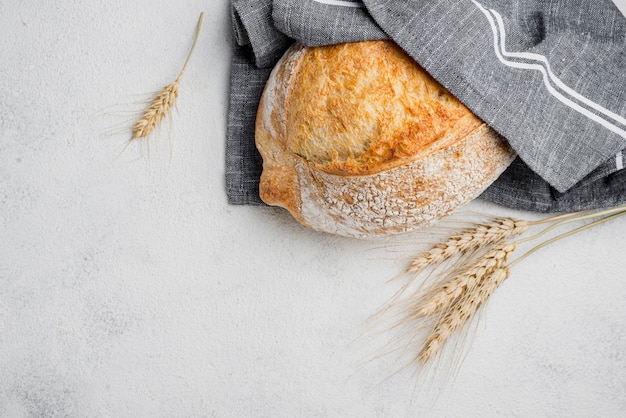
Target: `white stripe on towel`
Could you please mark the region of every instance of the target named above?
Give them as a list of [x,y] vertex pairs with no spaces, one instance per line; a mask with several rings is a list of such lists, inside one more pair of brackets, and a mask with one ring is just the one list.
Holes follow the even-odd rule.
[[364,4],[360,1],[337,0],[336,0],[313,0],[314,2],[324,4],[338,6],[356,8],[365,8]]
[[[622,137],[626,139],[626,130],[590,111],[592,109],[606,116],[626,128],[626,119],[616,114],[583,96],[567,86],[552,73],[548,60],[543,55],[531,53],[518,53],[506,51],[505,46],[505,40],[506,34],[501,16],[494,10],[487,10],[477,1],[471,0],[488,19],[494,38],[494,48],[497,58],[505,65],[513,68],[540,71],[543,76],[543,81],[550,94],[567,106],[575,110]],[[520,62],[508,60],[503,57],[526,59],[535,63]],[[581,103],[577,103],[570,99],[575,99]],[[563,92],[557,91],[559,87]],[[568,94],[570,98],[564,95]]]

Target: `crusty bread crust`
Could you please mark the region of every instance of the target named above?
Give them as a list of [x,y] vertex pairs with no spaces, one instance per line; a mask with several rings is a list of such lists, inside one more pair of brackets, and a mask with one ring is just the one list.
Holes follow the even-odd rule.
[[370,41],[311,48],[295,45],[289,49],[271,73],[259,106],[256,125],[256,144],[263,158],[263,171],[260,184],[260,196],[267,204],[285,207],[301,223],[318,230],[349,236],[364,238],[404,232],[428,225],[474,199],[505,170],[516,155],[506,142],[438,83],[391,41]]

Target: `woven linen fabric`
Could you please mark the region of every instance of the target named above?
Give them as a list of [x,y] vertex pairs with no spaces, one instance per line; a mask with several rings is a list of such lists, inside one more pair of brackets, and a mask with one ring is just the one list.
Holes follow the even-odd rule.
[[520,157],[484,194],[483,198],[514,208],[548,212],[610,206],[626,202],[626,176],[622,151],[626,146],[626,19],[610,0],[497,1],[491,0],[440,1],[372,0],[357,1],[337,0],[233,0],[232,19],[236,42],[233,58],[227,140],[227,194],[232,204],[260,204],[258,185],[262,162],[254,146],[254,123],[259,99],[270,70],[290,44],[296,41],[311,46],[353,41],[391,38],[453,94],[509,141]]

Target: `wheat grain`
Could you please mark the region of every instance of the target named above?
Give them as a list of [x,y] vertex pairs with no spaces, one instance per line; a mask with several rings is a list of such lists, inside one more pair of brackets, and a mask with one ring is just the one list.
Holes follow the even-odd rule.
[[467,323],[477,311],[479,307],[485,303],[493,293],[510,274],[510,267],[505,264],[484,277],[477,286],[466,295],[457,303],[451,307],[449,312],[438,322],[430,336],[426,340],[424,345],[418,356],[419,361],[423,364],[436,355],[444,344],[452,335],[457,330]]
[[493,221],[481,224],[450,237],[447,241],[437,244],[428,251],[415,258],[407,270],[407,273],[419,273],[428,267],[432,267],[440,264],[444,261],[471,249],[483,248],[488,245],[492,244],[510,237],[522,234],[527,230],[529,221],[506,217],[494,219]]
[[142,116],[135,124],[132,129],[131,141],[135,139],[146,137],[156,129],[162,121],[171,111],[174,106],[178,96],[180,83],[190,58],[195,48],[198,39],[204,16],[204,11],[200,15],[194,40],[185,62],[176,79],[161,90],[153,99],[149,107]]

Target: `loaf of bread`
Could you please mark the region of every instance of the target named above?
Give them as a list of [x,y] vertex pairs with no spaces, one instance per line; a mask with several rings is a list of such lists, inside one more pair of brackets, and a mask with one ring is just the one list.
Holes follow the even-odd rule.
[[301,223],[317,230],[353,237],[370,237],[401,233],[425,226],[449,214],[475,198],[495,180],[514,159],[515,154],[505,141],[446,90],[392,41],[368,41],[310,48],[296,44],[288,50],[273,70],[264,90],[258,111],[256,125],[256,145],[263,159],[263,169],[260,185],[260,196],[266,204],[284,207]]

